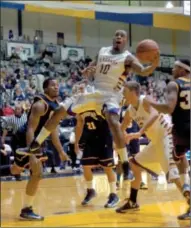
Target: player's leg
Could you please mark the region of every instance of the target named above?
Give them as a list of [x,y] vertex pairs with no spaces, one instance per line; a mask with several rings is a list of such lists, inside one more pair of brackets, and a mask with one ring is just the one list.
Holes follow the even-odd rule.
[[[85,197],[81,204],[84,205],[86,205],[91,202],[91,201],[96,195],[95,187],[94,185],[93,178],[92,167],[98,165],[98,159],[96,156],[97,151],[96,150],[96,144],[89,143],[89,145],[87,141],[86,140],[86,144],[84,146],[83,154],[82,158],[81,163],[83,167],[83,174],[86,182],[87,188],[86,196]],[[95,151],[94,149],[95,147]]]
[[129,165],[127,152],[125,142],[124,136],[122,130],[121,132],[121,127],[119,121],[119,115],[114,111],[108,109],[105,113],[104,113],[110,129],[112,133],[113,139],[116,147],[116,151],[118,154],[120,158],[122,165],[122,167],[124,175],[128,175],[129,169]]
[[137,210],[139,209],[139,205],[137,203],[137,197],[141,182],[141,173],[143,169],[147,171],[153,175],[157,176],[157,174],[159,174],[161,169],[159,167],[156,154],[155,153],[156,149],[154,145],[151,143],[150,144],[143,148],[144,149],[137,154],[136,153],[135,157],[130,160],[131,168],[133,172],[135,178],[131,183],[130,195],[128,198],[127,202],[116,210],[116,212],[121,213],[125,213],[126,211],[133,210]]
[[29,165],[31,169],[31,175],[26,187],[24,205],[21,211],[20,216],[22,219],[31,220],[38,220],[36,221],[44,220],[44,217],[34,213],[33,210],[33,205],[34,199],[38,189],[39,183],[42,177],[42,173],[43,171],[42,167],[42,163],[35,155],[31,155],[29,159]]
[[134,175],[134,179],[131,183],[130,194],[126,202],[120,207],[116,209],[116,212],[119,213],[125,213],[126,211],[133,210],[139,210],[139,205],[137,203],[137,198],[138,192],[140,188],[141,180],[141,174],[142,168],[137,165],[130,160],[130,165]]
[[179,220],[189,220],[191,219],[190,202],[190,179],[189,175],[188,170],[189,165],[187,160],[185,154],[187,150],[187,147],[180,145],[176,145],[175,147],[174,154],[174,158],[176,162],[179,171],[180,177],[180,181],[177,183],[180,185],[178,185],[179,189],[181,184],[181,191],[187,202],[189,206],[188,210],[183,214],[179,216],[178,217]]
[[110,189],[110,193],[108,197],[108,200],[104,207],[107,208],[111,208],[116,206],[119,201],[119,197],[117,196],[116,183],[116,175],[113,169],[115,166],[114,155],[113,146],[113,142],[112,137],[109,132],[104,132],[107,133],[100,137],[99,144],[99,149],[98,153],[99,159],[99,163],[103,168],[107,176],[107,177],[109,184]]

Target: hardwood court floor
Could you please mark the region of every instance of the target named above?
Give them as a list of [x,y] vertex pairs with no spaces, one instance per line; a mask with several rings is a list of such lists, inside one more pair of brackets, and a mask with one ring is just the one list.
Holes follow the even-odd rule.
[[[35,211],[45,216],[45,220],[42,222],[28,222],[19,220],[18,217],[21,208],[23,204],[26,181],[18,182],[1,182],[1,227],[59,227],[63,226],[72,227],[189,227],[190,223],[189,221],[178,221],[175,216],[186,211],[187,206],[179,193],[173,185],[168,185],[167,188],[163,185],[159,185],[155,182],[150,183],[150,188],[146,191],[141,190],[139,194],[139,202],[141,206],[141,210],[137,212],[133,212],[124,214],[119,214],[115,213],[114,209],[104,209],[103,205],[104,205],[107,199],[109,188],[105,175],[95,175],[96,184],[96,188],[98,195],[92,203],[91,205],[84,207],[80,205],[85,193],[84,189],[85,183],[81,176],[75,177],[66,177],[47,179],[42,180],[40,189],[34,205]],[[119,197],[123,200],[125,196],[125,192],[122,188],[119,192]]]

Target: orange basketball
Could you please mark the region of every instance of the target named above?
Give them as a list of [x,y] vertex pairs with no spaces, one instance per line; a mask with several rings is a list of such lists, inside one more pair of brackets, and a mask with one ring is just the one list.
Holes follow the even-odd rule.
[[156,56],[159,52],[160,51],[159,46],[154,40],[146,39],[139,42],[139,44],[137,46],[136,51],[136,55],[139,60],[144,63],[151,63]]

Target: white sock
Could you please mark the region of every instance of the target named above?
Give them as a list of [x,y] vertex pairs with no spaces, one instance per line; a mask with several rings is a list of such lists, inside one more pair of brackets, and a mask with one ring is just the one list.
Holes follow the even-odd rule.
[[189,174],[187,173],[185,174],[180,174],[180,179],[182,187],[184,184],[190,185],[190,181]]
[[122,163],[126,162],[127,160],[128,162],[128,156],[126,147],[120,149],[116,149],[117,152],[119,156]]
[[37,142],[41,145],[50,134],[52,132],[48,131],[45,127],[43,127],[38,135],[36,139]]
[[87,188],[90,189],[94,189],[94,186],[93,181],[87,181],[86,184],[87,184]]
[[110,193],[115,193],[116,195],[116,182],[111,182],[109,183],[110,189]]
[[25,209],[25,207],[29,207],[33,206],[33,204],[35,196],[30,196],[26,194],[25,196],[24,207]]
[[146,185],[148,185],[148,173],[144,171],[141,173],[141,178],[143,183]]

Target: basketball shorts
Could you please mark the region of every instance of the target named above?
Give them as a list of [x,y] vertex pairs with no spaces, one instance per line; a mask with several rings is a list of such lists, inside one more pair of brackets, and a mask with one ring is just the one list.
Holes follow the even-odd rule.
[[[15,153],[14,163],[19,167],[24,169],[28,169],[30,168],[29,165],[29,160],[30,156],[26,155],[22,155]],[[20,131],[19,130],[16,134],[16,135],[18,139],[17,144],[18,142],[17,146],[18,148],[20,147],[24,147],[28,146],[26,144],[26,132]],[[36,156],[39,160],[43,162],[47,160],[48,158],[46,154],[47,153],[44,153],[40,156]]]
[[98,114],[102,114],[103,109],[104,105],[110,113],[112,113],[119,114],[120,110],[120,105],[119,105],[122,99],[122,95],[118,92],[111,92],[95,90],[95,91],[82,94],[83,95],[73,96],[69,98],[68,98],[61,104],[67,111],[69,115],[73,115],[77,114],[91,110],[95,110]]
[[[21,155],[16,153],[15,156],[14,163],[19,167],[25,169],[30,169],[30,161],[29,163],[30,156],[26,155]],[[40,156],[35,156],[42,162],[46,162],[44,161],[48,160],[48,156],[44,153]]]
[[114,167],[114,159],[113,144],[111,136],[109,134],[103,139],[104,138],[95,137],[94,140],[86,140],[83,142],[82,151],[83,149],[83,154],[81,162],[83,166],[95,166],[100,165],[104,167]]
[[126,146],[128,153],[129,158],[130,157],[134,157],[140,150],[140,146],[139,139],[133,139],[135,140],[131,140],[129,144],[126,145]]
[[170,157],[172,156],[173,150],[173,141],[172,136],[173,135],[169,134],[162,137],[160,136],[157,141],[153,142],[152,141],[146,146],[137,154],[136,154],[134,158],[132,158],[132,162],[141,167],[150,173],[154,176],[158,176],[162,170],[166,174],[168,173],[170,165]]
[[190,149],[190,139],[189,134],[185,134],[185,136],[180,136],[175,130],[174,128],[172,132],[173,133],[173,137],[174,149],[173,153],[174,159],[175,161],[179,161],[180,158],[184,156],[185,156],[185,155]]

